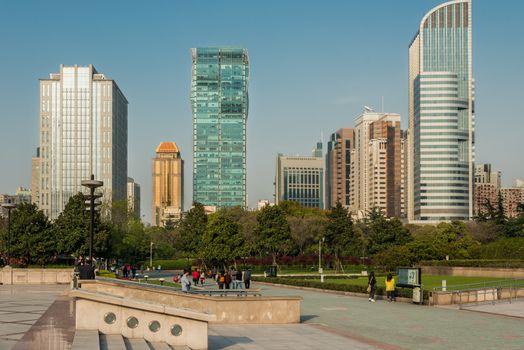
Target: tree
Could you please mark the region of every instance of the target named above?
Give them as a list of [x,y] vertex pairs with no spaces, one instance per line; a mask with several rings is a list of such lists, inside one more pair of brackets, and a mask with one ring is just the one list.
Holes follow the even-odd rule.
[[225,270],[227,262],[231,261],[243,255],[243,250],[244,242],[240,224],[233,219],[226,210],[223,209],[211,215],[205,232],[203,236],[201,254],[205,260],[215,266],[222,266]]
[[18,258],[21,264],[25,265],[30,264],[44,264],[49,261],[56,255],[56,244],[54,236],[52,232],[50,222],[43,212],[38,210],[37,206],[34,204],[23,203],[16,208],[12,213],[11,222],[11,257]]
[[[86,198],[82,193],[78,193],[69,200],[64,209],[54,223],[53,227],[57,240],[57,249],[60,254],[70,254],[76,256],[82,255],[85,256],[89,253],[89,239],[90,213],[86,208],[85,202]],[[96,210],[94,224],[93,255],[100,257],[108,257],[111,250],[111,233],[112,229],[110,225],[101,223],[100,214]]]
[[337,202],[336,206],[329,211],[327,215],[328,220],[326,224],[325,236],[325,240],[328,252],[332,253],[335,257],[336,267],[336,273],[340,272],[341,266],[340,257],[345,253],[354,253],[356,252],[360,253],[360,243],[353,229],[353,223],[346,208],[343,207],[340,202]]
[[193,207],[179,223],[179,235],[176,244],[177,249],[189,256],[194,256],[199,251],[199,247],[202,242],[202,238],[206,230],[208,218],[205,212],[204,207],[201,203],[195,202]]
[[290,228],[286,218],[285,213],[278,205],[273,206],[265,206],[257,215],[257,226],[255,230],[258,241],[258,249],[262,252],[267,252],[272,255],[273,261],[273,265],[277,265],[276,258],[277,254],[284,253],[290,250],[292,243],[290,232]]
[[364,222],[363,230],[368,240],[368,246],[367,248],[370,255],[396,245],[403,245],[412,240],[411,234],[409,232],[402,224],[398,218],[386,219],[379,208],[375,208],[369,213],[368,217]]

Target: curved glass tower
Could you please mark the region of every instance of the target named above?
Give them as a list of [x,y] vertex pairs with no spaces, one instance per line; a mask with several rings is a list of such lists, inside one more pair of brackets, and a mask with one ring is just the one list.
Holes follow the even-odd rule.
[[472,212],[474,145],[474,83],[472,77],[472,51],[471,0],[454,0],[435,7],[422,18],[419,30],[409,47],[409,78],[408,189],[408,218],[411,222],[422,221],[466,220],[472,217]]

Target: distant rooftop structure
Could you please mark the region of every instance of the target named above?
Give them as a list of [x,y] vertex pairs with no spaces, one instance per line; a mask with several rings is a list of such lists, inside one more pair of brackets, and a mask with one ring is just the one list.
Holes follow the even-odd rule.
[[174,142],[161,142],[156,149],[156,153],[178,153],[179,151],[177,144]]

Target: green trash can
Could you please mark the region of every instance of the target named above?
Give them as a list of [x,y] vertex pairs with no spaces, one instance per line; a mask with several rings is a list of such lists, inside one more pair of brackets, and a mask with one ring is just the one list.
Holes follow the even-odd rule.
[[268,277],[277,277],[277,266],[275,265],[269,265],[271,266],[267,266],[266,273]]

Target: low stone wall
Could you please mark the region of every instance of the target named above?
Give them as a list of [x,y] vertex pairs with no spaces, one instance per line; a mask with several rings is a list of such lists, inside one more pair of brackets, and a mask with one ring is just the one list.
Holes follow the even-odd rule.
[[49,269],[17,268],[5,267],[0,270],[0,283],[5,285],[18,284],[69,284],[71,281],[71,276],[74,269]]
[[431,292],[429,300],[430,305],[443,305],[462,304],[511,299],[524,297],[524,289],[496,288],[487,288],[483,289],[466,291],[447,291]]
[[143,338],[152,342],[163,342],[176,347],[182,347],[187,346],[192,349],[208,349],[208,322],[215,319],[215,315],[206,314],[188,310],[161,305],[144,300],[129,299],[74,289],[68,294],[76,300],[76,329],[97,330],[105,334],[120,334],[129,338]]
[[422,266],[422,274],[435,275],[463,276],[466,277],[488,277],[505,279],[520,278],[524,278],[524,268],[499,268],[477,267],[462,267],[440,266]]
[[300,303],[302,298],[297,296],[273,297],[254,296],[240,297],[214,297],[191,294],[170,290],[152,287],[143,284],[133,283],[122,283],[103,280],[82,280],[81,285],[81,290],[102,293],[130,299],[148,300],[149,302],[181,308],[185,308],[209,314],[216,314],[216,320],[210,322],[222,324],[291,324],[300,322]]

